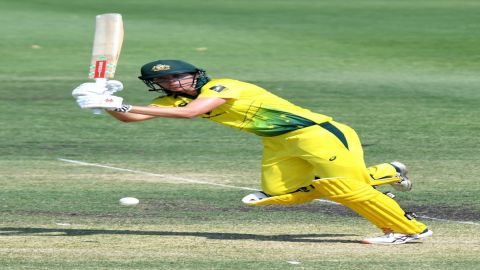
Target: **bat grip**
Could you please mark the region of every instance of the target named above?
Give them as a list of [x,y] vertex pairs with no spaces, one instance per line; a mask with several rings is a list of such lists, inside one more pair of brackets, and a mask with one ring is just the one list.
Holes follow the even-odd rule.
[[[107,79],[105,78],[96,78],[95,81],[97,87],[100,88],[105,88],[106,86]],[[92,113],[96,115],[101,115],[103,110],[100,108],[94,108],[90,110],[92,111]]]

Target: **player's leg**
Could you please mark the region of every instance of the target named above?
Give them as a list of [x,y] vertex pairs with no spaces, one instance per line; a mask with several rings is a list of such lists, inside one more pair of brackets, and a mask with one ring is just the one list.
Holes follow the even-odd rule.
[[394,232],[404,234],[418,234],[424,231],[427,227],[410,216],[391,198],[376,190],[372,187],[362,182],[347,178],[339,178],[335,179],[324,179],[316,180],[313,184],[316,190],[321,196],[333,201],[337,202],[351,209],[371,222],[385,232]]
[[398,161],[392,161],[394,162],[378,164],[367,168],[368,171],[372,179],[372,185],[377,186],[379,185],[390,184],[398,191],[410,191],[412,188],[412,184],[411,180],[407,176],[408,171],[406,166],[402,163]]
[[286,194],[272,196],[264,192],[259,191],[249,194],[242,199],[242,202],[250,206],[275,205],[290,205],[306,203],[318,198],[322,196],[317,193],[315,189],[312,185],[310,186],[304,187],[294,192]]
[[[263,191],[256,192],[243,197],[242,202],[254,206],[273,204],[277,204],[288,205],[309,202],[318,197],[319,195],[312,187],[308,178],[312,173],[312,166],[303,160],[292,156],[290,151],[291,147],[285,144],[285,136],[273,138],[265,138],[263,142],[264,144],[264,150],[262,164],[262,185]],[[364,167],[363,156],[363,151],[358,137],[354,131],[350,129],[350,131],[344,130],[348,136],[349,149],[360,167]],[[368,172],[366,170],[357,175],[357,179],[364,179],[371,185],[375,185],[368,176]],[[297,135],[289,139],[289,141],[294,140]],[[343,129],[349,129],[346,125]]]
[[314,177],[312,165],[300,158],[291,156],[290,149],[284,145],[285,140],[278,138],[265,138],[263,141],[264,147],[262,163],[262,190],[245,196],[242,200],[245,203],[252,206],[275,204],[289,205],[310,202],[319,196],[311,185],[311,182]]
[[397,172],[395,168],[391,164],[387,163],[382,163],[372,166],[368,167],[367,169],[371,177],[376,180],[380,180],[383,178],[391,178],[396,176]]
[[293,157],[287,157],[289,158],[271,159],[269,161],[262,164],[262,190],[269,195],[281,195],[291,193],[302,187],[310,185],[313,178],[313,167],[307,162],[299,158]]
[[[389,163],[384,163],[372,166],[367,168],[368,173],[371,177],[370,178],[369,185],[376,186],[390,184],[398,191],[407,191],[411,190],[412,186],[411,182],[407,176],[407,171],[406,167],[403,163],[396,161]],[[333,121],[335,127],[339,126],[347,140],[348,147],[350,152],[359,162],[365,165],[363,149],[359,138],[355,131],[347,126]]]
[[342,204],[350,208],[371,222],[384,231],[391,231],[402,234],[418,234],[422,232],[426,229],[425,225],[408,216],[394,200],[373,188],[369,183],[370,177],[363,161],[363,157],[360,159],[358,154],[352,154],[349,150],[361,147],[357,136],[351,128],[341,124],[335,123],[335,126],[342,132],[348,143],[348,147],[339,143],[339,139],[333,132],[326,130],[318,130],[309,134],[303,134],[298,143],[299,156],[301,156],[313,166],[315,174],[322,178],[313,182],[315,188],[323,197]]

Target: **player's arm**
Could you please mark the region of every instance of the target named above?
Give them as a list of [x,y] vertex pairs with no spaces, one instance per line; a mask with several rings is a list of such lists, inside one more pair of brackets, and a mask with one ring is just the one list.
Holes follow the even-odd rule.
[[[123,105],[123,98],[112,95],[115,92],[123,90],[123,84],[112,91],[109,90],[107,82],[107,89],[99,89],[92,83],[85,83],[74,89],[72,94],[76,99],[77,104],[83,109],[90,108],[102,108],[108,110],[111,115],[120,121],[131,122],[143,121],[157,117],[182,118],[192,118],[211,111],[226,102],[226,99],[219,97],[203,97],[195,99],[183,107],[157,106],[153,105],[149,106],[137,106]],[[129,109],[124,110],[125,106]]]
[[123,122],[136,122],[148,120],[156,117],[156,116],[140,114],[136,113],[126,112],[127,113],[113,111],[109,110],[106,110],[111,116]]
[[209,97],[207,98],[198,98],[192,101],[187,105],[183,107],[168,107],[146,106],[133,106],[129,112],[129,113],[138,114],[151,117],[183,118],[193,118],[211,111],[218,107],[226,102],[224,98]]

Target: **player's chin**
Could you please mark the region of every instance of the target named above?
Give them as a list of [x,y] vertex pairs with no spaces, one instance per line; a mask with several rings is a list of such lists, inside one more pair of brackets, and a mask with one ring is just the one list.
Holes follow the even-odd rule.
[[184,90],[183,88],[173,87],[169,88],[165,88],[169,91],[174,92],[183,92]]
[[175,86],[177,87],[173,87],[167,88],[167,89],[172,92],[184,92],[192,90],[193,90],[195,89],[190,89],[190,87],[183,87]]

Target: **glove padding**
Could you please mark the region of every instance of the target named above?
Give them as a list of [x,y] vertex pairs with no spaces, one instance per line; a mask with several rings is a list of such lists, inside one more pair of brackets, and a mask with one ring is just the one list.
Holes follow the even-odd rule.
[[114,93],[122,91],[124,87],[122,82],[121,82],[117,80],[108,80],[106,83],[106,87],[107,89],[104,94],[108,94],[113,95]]
[[122,106],[123,98],[111,95],[92,95],[78,96],[76,99],[78,105],[83,109],[90,109],[97,108],[110,110],[114,110],[118,108],[122,108]]
[[72,91],[72,95],[75,99],[76,98],[80,96],[97,95],[111,95],[116,92],[122,91],[123,90],[123,86],[122,82],[115,80],[110,80],[105,83],[106,84],[101,84],[93,82],[84,83],[77,87]]

